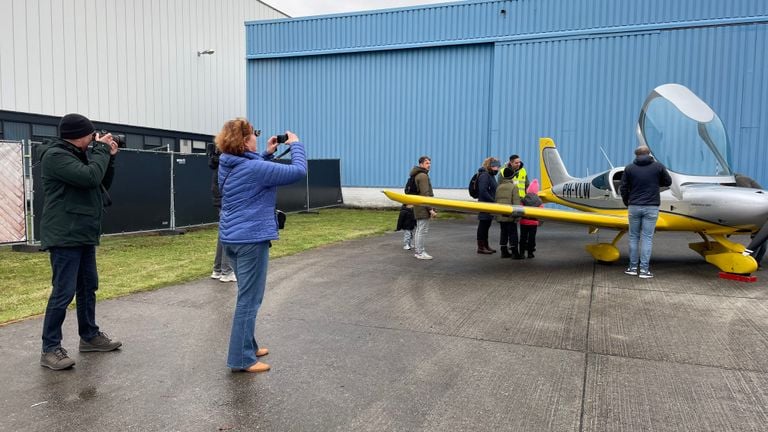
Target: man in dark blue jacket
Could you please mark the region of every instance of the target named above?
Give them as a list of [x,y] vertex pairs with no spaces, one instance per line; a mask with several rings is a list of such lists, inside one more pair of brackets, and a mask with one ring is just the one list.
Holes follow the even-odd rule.
[[[624,204],[628,206],[629,238],[629,265],[625,273],[629,275],[638,275],[642,278],[653,278],[649,268],[649,263],[652,250],[652,242],[660,205],[660,188],[670,186],[672,181],[667,169],[650,155],[650,149],[646,146],[641,146],[635,149],[636,159],[624,168],[620,190]],[[638,252],[638,242],[640,247]]]

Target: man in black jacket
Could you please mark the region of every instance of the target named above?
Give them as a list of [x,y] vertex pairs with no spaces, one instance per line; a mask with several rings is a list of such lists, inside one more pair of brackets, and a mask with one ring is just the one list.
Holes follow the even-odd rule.
[[42,248],[49,251],[52,271],[52,291],[47,304],[42,337],[41,366],[56,370],[67,369],[75,364],[61,345],[63,324],[67,308],[76,295],[77,301],[78,332],[80,337],[79,351],[83,352],[94,351],[111,351],[120,347],[122,342],[111,340],[95,323],[95,307],[98,278],[95,255],[95,246],[99,244],[103,206],[102,192],[110,188],[114,173],[114,157],[118,151],[118,145],[109,133],[102,135],[96,133],[90,120],[80,114],[68,114],[61,119],[59,126],[60,139],[49,140],[41,148],[42,183],[44,194],[44,205],[40,230]]
[[629,238],[629,265],[625,273],[629,275],[638,275],[642,278],[653,278],[649,265],[652,249],[652,242],[660,205],[660,188],[670,186],[672,181],[667,169],[650,155],[650,149],[646,146],[641,146],[635,149],[636,159],[624,168],[620,190],[624,204],[628,206]]

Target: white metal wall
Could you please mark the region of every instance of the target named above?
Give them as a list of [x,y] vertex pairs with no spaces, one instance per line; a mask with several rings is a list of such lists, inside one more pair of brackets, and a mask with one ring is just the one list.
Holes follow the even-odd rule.
[[[246,114],[245,80],[245,20],[282,18],[283,14],[258,1],[246,0],[0,0],[0,109],[60,116],[69,112],[79,112],[95,120],[140,126],[208,134],[216,134],[224,120]],[[215,54],[198,56],[197,51],[215,49]]]

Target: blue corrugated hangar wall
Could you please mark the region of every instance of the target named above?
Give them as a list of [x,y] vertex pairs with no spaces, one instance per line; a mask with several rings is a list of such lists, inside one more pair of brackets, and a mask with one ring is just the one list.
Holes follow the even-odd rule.
[[553,136],[572,175],[579,176],[601,171],[610,167],[600,150],[601,146],[616,166],[630,162],[637,142],[633,130],[643,101],[655,86],[673,81],[691,88],[722,117],[730,137],[732,168],[751,175],[767,188],[768,134],[768,0],[522,0],[514,1],[472,1],[371,12],[246,23],[248,111],[250,120],[270,134],[291,127],[307,143],[310,158],[341,158],[343,187],[402,187],[409,169],[423,153],[433,159],[432,183],[435,188],[463,188],[486,155],[505,159],[512,153],[520,153],[534,177],[538,176],[538,137]]

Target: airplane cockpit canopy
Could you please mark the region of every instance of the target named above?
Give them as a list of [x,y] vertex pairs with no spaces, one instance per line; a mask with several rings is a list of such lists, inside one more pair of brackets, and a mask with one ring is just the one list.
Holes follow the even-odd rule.
[[671,171],[681,174],[696,176],[733,176],[730,166],[730,152],[726,133],[722,121],[711,108],[686,87],[678,84],[665,84],[654,89],[645,101],[638,120],[637,133],[640,143],[648,146],[656,159],[662,163]]

